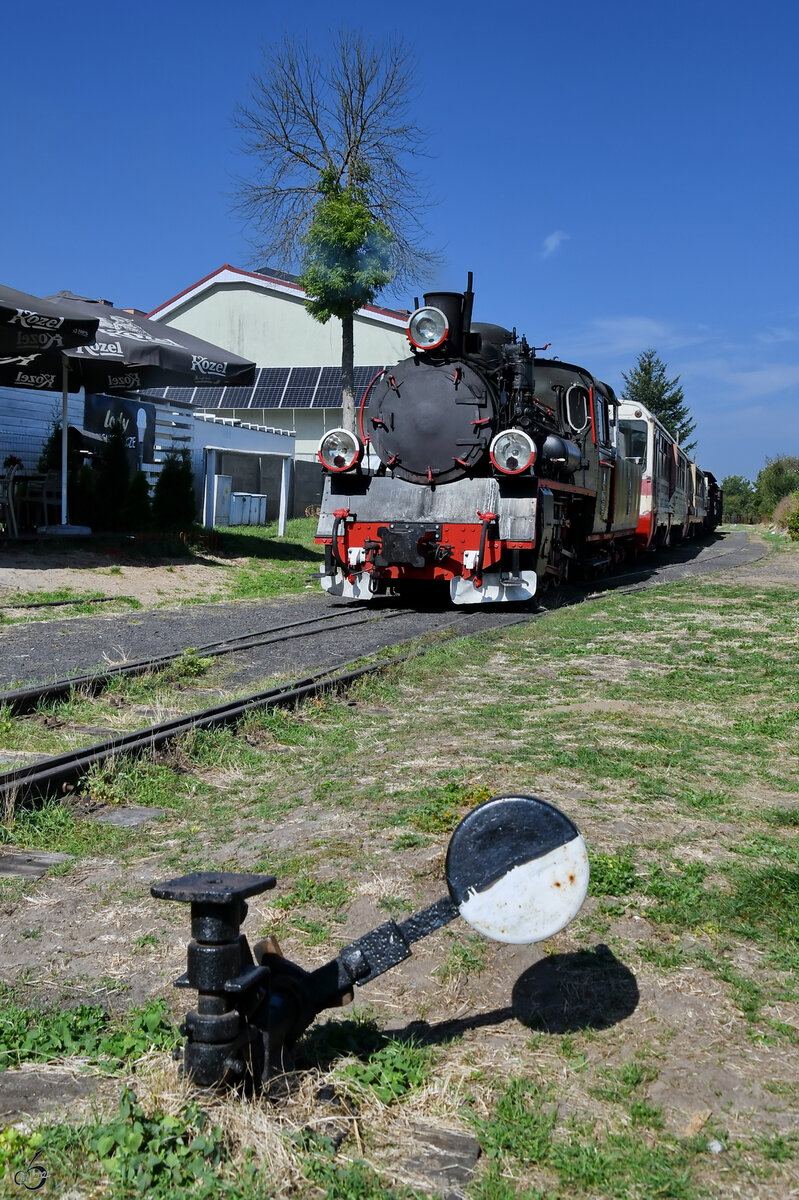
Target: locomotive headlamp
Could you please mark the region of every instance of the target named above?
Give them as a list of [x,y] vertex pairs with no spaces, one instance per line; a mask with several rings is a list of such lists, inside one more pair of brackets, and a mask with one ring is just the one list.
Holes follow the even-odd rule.
[[317,456],[324,467],[331,471],[340,472],[349,470],[357,464],[362,454],[362,445],[354,433],[342,428],[336,428],[328,433],[321,439],[317,452]]
[[508,474],[518,474],[530,469],[535,461],[536,453],[535,445],[530,437],[526,432],[516,429],[500,432],[493,440],[490,446],[490,457],[493,464],[499,471]]
[[408,338],[417,349],[424,350],[430,350],[438,348],[446,340],[449,333],[449,324],[446,316],[440,309],[432,307],[423,307],[415,311],[408,321]]

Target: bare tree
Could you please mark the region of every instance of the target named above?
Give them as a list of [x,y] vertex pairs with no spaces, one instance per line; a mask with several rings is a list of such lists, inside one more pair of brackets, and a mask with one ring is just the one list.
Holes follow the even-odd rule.
[[[243,133],[244,150],[257,161],[252,177],[240,180],[236,203],[253,230],[252,240],[261,259],[288,268],[302,264],[306,278],[313,255],[313,231],[322,201],[337,193],[367,205],[376,226],[385,226],[385,280],[401,284],[428,274],[440,258],[423,247],[425,231],[421,218],[429,204],[414,164],[424,150],[426,135],[408,114],[415,88],[414,64],[401,38],[395,36],[378,44],[367,41],[361,33],[341,29],[323,59],[308,43],[287,35],[280,44],[264,49],[261,70],[252,77],[249,102],[236,110],[236,124]],[[327,304],[306,305],[320,321],[335,315],[342,317],[344,338],[342,360],[345,412],[352,414],[353,341],[352,312],[374,296],[353,300],[348,316]]]
[[402,40],[395,36],[375,45],[360,33],[341,29],[323,60],[306,42],[287,35],[279,45],[264,49],[261,70],[252,77],[249,102],[236,109],[236,125],[244,134],[243,147],[258,163],[252,177],[239,181],[237,206],[252,227],[257,251],[266,258],[277,258],[283,266],[297,261],[297,251],[313,217],[321,175],[327,171],[343,189],[368,178],[369,203],[375,217],[390,228],[394,238],[391,267],[395,282],[406,281],[429,269],[437,258],[423,248],[425,232],[420,216],[429,205],[413,161],[424,153],[426,135],[408,114],[415,87],[415,66]]

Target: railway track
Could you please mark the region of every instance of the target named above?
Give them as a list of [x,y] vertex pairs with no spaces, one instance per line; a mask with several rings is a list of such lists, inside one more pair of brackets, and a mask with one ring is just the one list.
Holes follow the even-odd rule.
[[[106,669],[23,688],[11,689],[0,692],[0,705],[16,716],[31,711],[41,704],[58,700],[77,690],[92,695],[104,688],[115,678],[133,676],[160,671],[179,661],[185,653],[185,649],[175,653],[111,665]],[[190,648],[199,657],[215,657],[240,652],[299,637],[306,637],[332,629],[347,628],[377,620],[385,620],[405,614],[405,610],[396,609],[368,615],[361,610],[353,612],[338,612],[286,623],[251,632],[239,638],[231,638]]]
[[[44,761],[18,768],[0,775],[0,807],[9,799],[31,794],[41,796],[61,793],[82,776],[93,766],[121,755],[138,755],[155,750],[184,733],[236,722],[252,710],[288,706],[315,695],[344,688],[358,679],[386,668],[384,662],[334,674],[325,672],[176,718],[86,747],[48,758]],[[391,661],[404,661],[408,656]]]
[[[28,796],[58,795],[66,791],[93,766],[124,755],[140,755],[151,752],[182,735],[197,730],[235,723],[252,711],[293,705],[312,696],[343,690],[360,678],[379,673],[396,664],[424,654],[425,650],[421,648],[358,668],[346,667],[342,670],[327,669],[294,681],[170,719],[160,723],[20,767],[0,774],[0,809],[7,800],[17,801]],[[541,612],[517,614],[509,619],[506,613],[503,624],[515,624],[545,615]],[[443,629],[457,636],[462,619],[459,612]],[[354,624],[377,618],[364,617]],[[385,616],[400,615],[401,609]],[[74,686],[75,681],[58,681]]]
[[[130,660],[111,665],[104,669],[25,687],[0,691],[0,705],[16,716],[32,711],[42,704],[57,701],[76,691],[93,694],[101,690],[117,677],[130,677],[163,670],[181,659],[184,649],[174,653]],[[243,636],[192,646],[192,651],[200,657],[217,657],[253,649],[298,638],[305,638],[336,629],[344,629],[379,620],[385,620],[407,615],[408,608],[381,608],[378,612],[359,609],[322,614],[253,631]],[[597,577],[583,585],[572,586],[576,598],[582,598],[585,589],[600,593],[609,588],[616,590],[652,575],[652,567],[645,567]],[[735,548],[723,549],[702,555],[704,563],[735,554]],[[453,622],[465,610],[453,610]],[[679,564],[667,563],[667,567]]]
[[[385,670],[389,663],[382,661],[352,669],[320,671],[297,680],[200,710],[0,774],[0,805],[10,797],[17,799],[26,795],[53,795],[66,790],[95,765],[122,755],[139,755],[151,752],[187,732],[236,722],[252,710],[291,705],[322,692],[341,691],[358,679]],[[236,639],[230,639],[194,648],[199,655],[214,656],[242,651],[295,637],[313,636],[314,626],[319,633],[407,615],[407,609],[392,609],[378,613],[338,612],[269,627]],[[102,672],[30,688],[0,693],[0,704],[11,706],[17,713],[28,711],[44,700],[56,699],[76,689],[98,691],[116,676],[140,674],[165,668],[182,656],[177,654],[118,665]],[[589,585],[595,592],[589,599],[598,599],[605,589],[633,592],[643,589],[652,575],[652,569],[636,570],[606,577]],[[504,624],[514,624],[547,616],[547,609],[510,614],[506,609],[501,611]],[[469,609],[454,610],[452,619],[436,630],[457,637]],[[390,659],[390,665],[424,653],[425,649],[418,649]],[[736,551],[732,548],[708,555],[705,561],[729,557]]]

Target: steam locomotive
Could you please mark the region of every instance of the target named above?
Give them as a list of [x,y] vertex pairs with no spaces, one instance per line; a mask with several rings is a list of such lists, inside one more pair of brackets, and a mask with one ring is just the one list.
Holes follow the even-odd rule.
[[538,356],[524,336],[497,325],[474,322],[471,272],[465,293],[430,292],[407,322],[411,356],[379,374],[366,389],[359,411],[358,434],[339,428],[324,435],[317,451],[326,475],[316,541],[325,548],[322,588],[335,596],[357,599],[439,583],[446,585],[455,604],[531,601],[544,584],[614,564],[654,546],[713,527],[720,519],[720,492],[714,480],[689,461],[670,434],[640,405],[621,412],[613,389],[580,366]]

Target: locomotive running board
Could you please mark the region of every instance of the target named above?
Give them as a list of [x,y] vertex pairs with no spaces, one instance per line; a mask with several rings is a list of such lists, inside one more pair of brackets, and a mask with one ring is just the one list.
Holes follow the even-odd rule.
[[450,581],[450,594],[453,604],[470,605],[485,603],[512,602],[523,602],[534,599],[538,577],[534,571],[521,571],[512,582],[504,583],[499,573],[483,573],[481,587],[476,587],[471,579],[455,578]]

